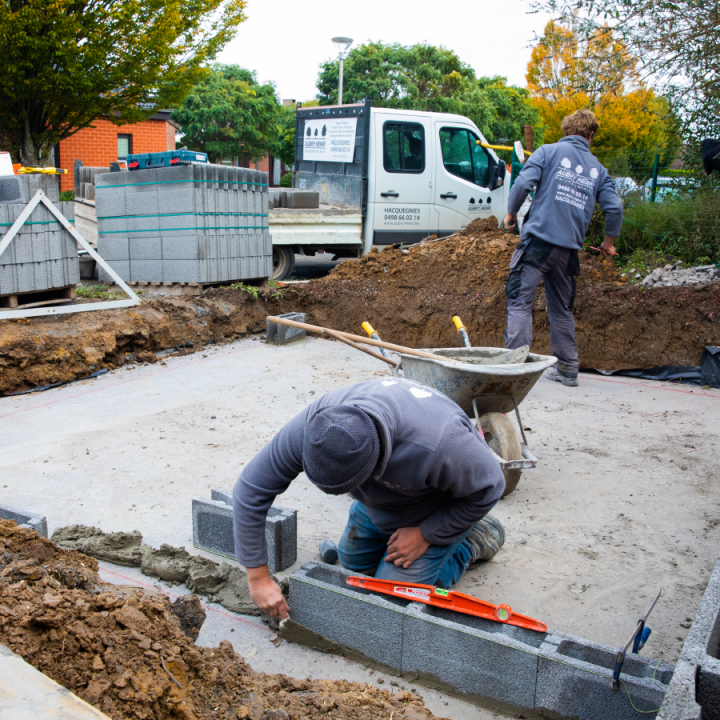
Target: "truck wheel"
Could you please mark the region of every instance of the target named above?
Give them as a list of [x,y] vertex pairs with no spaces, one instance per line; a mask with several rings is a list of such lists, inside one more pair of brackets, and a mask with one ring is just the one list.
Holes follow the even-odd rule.
[[273,272],[271,278],[275,280],[283,280],[289,277],[293,272],[295,264],[295,256],[291,247],[285,246],[273,246]]
[[[507,416],[501,413],[492,412],[481,416],[480,421],[482,430],[489,447],[504,460],[521,460],[523,456],[518,435],[512,422]],[[503,470],[506,486],[502,497],[507,496],[515,490],[519,482],[522,470],[518,469]]]

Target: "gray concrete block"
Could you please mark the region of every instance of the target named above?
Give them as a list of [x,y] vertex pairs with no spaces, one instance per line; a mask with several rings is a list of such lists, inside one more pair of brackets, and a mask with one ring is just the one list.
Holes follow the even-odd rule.
[[160,237],[159,217],[130,217],[127,221],[127,232],[132,237]]
[[200,238],[194,234],[190,235],[176,236],[162,236],[162,256],[163,260],[197,260],[206,256],[207,251],[205,238]]
[[23,510],[7,505],[2,504],[0,507],[0,518],[7,520],[13,520],[22,527],[26,527],[36,532],[40,535],[47,538],[48,536],[46,517],[40,515],[29,511]]
[[128,195],[126,199],[126,210],[125,214],[132,217],[145,216],[155,216],[159,214],[159,192],[145,192]]
[[117,217],[126,215],[126,197],[121,187],[117,189],[99,190],[96,189],[95,205],[97,218]]
[[16,266],[8,264],[9,265],[0,265],[0,295],[14,294],[18,291]]
[[65,260],[63,259],[49,261],[47,264],[49,268],[48,273],[50,282],[52,287],[64,287],[68,284],[67,282]]
[[107,261],[127,261],[130,259],[129,248],[129,239],[127,235],[121,235],[117,235],[99,236],[97,247],[98,252],[103,259]]
[[188,184],[176,184],[178,185],[158,186],[162,189],[158,192],[158,212],[164,214],[184,213],[191,212],[197,212],[197,200],[196,195],[198,191]]
[[[130,260],[123,260],[111,261],[104,258],[113,271],[118,274],[123,281],[127,282],[131,280],[130,271]],[[100,281],[106,283],[116,281],[100,266],[98,266],[98,276]]]
[[60,185],[60,179],[58,175],[34,174],[16,175],[22,186],[24,196],[27,203],[39,189],[42,190],[51,202],[55,203],[59,201]]
[[[212,490],[210,501],[197,498],[192,499],[193,533],[193,545],[198,548],[234,559],[235,553],[232,513],[232,496],[222,491]],[[274,506],[269,509],[266,524],[266,538],[268,553],[268,564],[270,572],[278,572],[291,566],[297,559],[297,511],[279,506]]]
[[317,563],[309,563],[290,575],[289,605],[292,609],[293,620],[328,639],[355,650],[376,661],[399,670],[402,666],[403,642],[403,628],[408,602],[401,599],[377,594],[346,585],[346,578],[354,574],[340,567]]
[[[307,337],[307,331],[289,326],[278,324],[270,321],[266,321],[266,341],[278,344],[285,344],[293,340],[301,339]],[[293,321],[305,323],[307,319],[306,313],[292,312],[280,315],[279,317]]]
[[304,209],[319,208],[319,192],[300,190],[295,190],[291,192],[287,192],[286,197],[287,203],[285,207],[296,209]]
[[[157,184],[157,169],[148,169],[144,170],[130,171],[127,177],[124,188],[127,196],[140,193],[157,192],[159,188]],[[159,186],[162,187],[170,187],[168,186]]]
[[24,191],[24,186],[20,181],[19,176],[2,176],[0,179],[0,203],[20,203],[28,201]]
[[32,260],[36,263],[41,263],[51,259],[50,254],[50,238],[51,232],[40,232],[31,236],[32,252]]
[[77,254],[73,257],[69,257],[64,260],[66,277],[66,284],[71,285],[76,285],[80,283],[80,266],[79,257]]
[[647,711],[658,710],[674,671],[672,666],[642,655],[627,654],[621,676],[636,708],[645,713],[635,711],[630,703],[624,688],[613,692],[611,684],[617,649],[559,633],[547,634],[539,650],[535,711],[561,717],[577,717],[586,720],[638,720],[648,716]]
[[16,263],[31,263],[33,259],[32,235],[18,233],[12,241],[11,244],[14,248],[15,259]]
[[189,230],[194,231],[202,218],[193,214],[172,214],[159,216],[159,226],[161,231],[167,232],[183,230]]
[[115,233],[123,233],[127,232],[128,226],[128,218],[98,218],[98,237],[105,235],[110,236]]
[[187,165],[177,165],[172,167],[156,168],[156,179],[159,184],[166,183],[168,186],[179,185],[184,188],[185,183],[181,181],[190,181],[194,179],[193,166]]
[[164,282],[203,282],[200,272],[200,261],[187,259],[183,260],[171,260],[165,259],[162,261]]
[[[151,282],[158,283],[169,280],[165,278],[164,265],[162,259],[135,259],[131,253],[130,266],[130,277],[133,282]],[[130,241],[132,244],[132,237]]]
[[17,278],[17,292],[22,293],[35,291],[35,279],[33,263],[29,262],[16,264]]
[[539,652],[545,634],[434,607],[414,603],[408,607],[403,628],[402,671],[412,673],[420,673],[433,676],[462,692],[486,697],[519,708],[528,709],[534,706]]
[[[132,172],[122,171],[118,173],[99,173],[94,176],[94,182],[97,190],[102,187],[113,187],[122,186],[128,183],[134,182],[133,178],[138,174],[134,171]],[[123,188],[118,188],[121,193]],[[112,192],[108,190],[107,192]]]
[[35,262],[32,263],[34,278],[33,288],[38,291],[46,290],[52,287],[50,272],[49,263],[45,262]]
[[129,255],[131,262],[142,260],[163,260],[162,249],[162,241],[160,237],[138,237],[134,235],[129,235]]
[[75,219],[75,203],[70,201],[65,201],[56,203],[61,213],[67,220],[72,221]]
[[714,720],[720,716],[720,560],[718,560],[709,581],[697,612],[686,639],[673,677],[658,716],[658,720],[700,720]]

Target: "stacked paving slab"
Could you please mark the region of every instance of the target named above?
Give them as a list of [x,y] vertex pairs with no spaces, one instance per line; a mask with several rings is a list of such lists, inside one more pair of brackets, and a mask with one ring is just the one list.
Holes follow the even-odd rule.
[[[59,223],[45,205],[39,204],[0,257],[0,295],[9,295],[38,292],[75,285],[80,282],[79,261],[76,241]],[[29,174],[3,178],[3,186],[0,198],[0,239],[5,235],[23,211],[38,189],[42,190],[67,220],[74,221],[74,202],[59,202],[59,177],[40,174]]]
[[[132,282],[212,283],[269,277],[272,273],[272,244],[268,224],[268,174],[256,170],[218,165],[205,164],[100,174],[95,176],[98,229],[98,252],[124,280]],[[100,268],[100,279],[106,282],[111,278]]]

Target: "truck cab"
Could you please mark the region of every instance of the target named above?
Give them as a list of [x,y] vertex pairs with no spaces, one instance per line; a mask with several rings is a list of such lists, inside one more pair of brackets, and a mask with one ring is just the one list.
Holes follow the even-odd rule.
[[492,150],[481,145],[486,139],[471,120],[460,115],[376,108],[368,100],[361,104],[297,109],[294,188],[319,192],[319,208],[303,210],[277,209],[270,212],[270,230],[273,238],[274,254],[284,255],[286,272],[288,253],[332,252],[336,257],[360,257],[376,247],[417,242],[430,235],[446,236],[464,227],[475,218],[494,217],[500,223],[506,209],[509,186],[505,165]]

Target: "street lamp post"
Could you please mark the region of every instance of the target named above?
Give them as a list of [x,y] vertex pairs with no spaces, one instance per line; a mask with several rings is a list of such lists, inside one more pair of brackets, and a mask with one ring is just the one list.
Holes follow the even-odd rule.
[[340,63],[339,72],[339,80],[338,105],[342,105],[343,87],[343,80],[344,60],[347,56],[347,52],[354,39],[347,37],[335,37],[331,39],[338,51],[338,58]]

